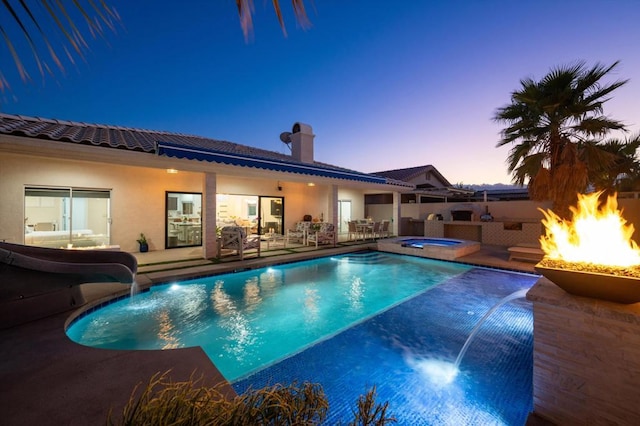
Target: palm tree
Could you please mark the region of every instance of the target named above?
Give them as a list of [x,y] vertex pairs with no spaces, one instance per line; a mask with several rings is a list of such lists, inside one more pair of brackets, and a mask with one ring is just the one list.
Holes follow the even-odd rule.
[[[32,79],[24,62],[29,52],[20,50],[17,46],[17,40],[8,27],[8,23],[13,22],[29,46],[34,65],[42,76],[53,73],[54,67],[64,72],[64,58],[74,64],[74,56],[83,59],[89,45],[83,33],[87,31],[94,37],[104,37],[103,25],[115,32],[116,24],[120,22],[120,18],[116,10],[108,5],[106,0],[75,0],[70,4],[58,1],[44,0],[28,2],[21,0],[5,0],[1,1],[8,18],[0,23],[0,33],[22,79],[26,81]],[[253,27],[252,17],[254,10],[253,0],[236,0],[241,26],[246,40],[248,40]],[[297,22],[304,28],[310,25],[303,0],[291,0],[292,5]],[[279,23],[286,37],[286,30],[282,13],[278,0],[271,0]],[[0,67],[0,92],[8,88],[9,84]],[[84,30],[80,29],[79,24],[83,21],[86,26]],[[62,44],[50,41],[62,39]],[[40,53],[46,51],[46,56]]]
[[618,65],[618,61],[607,67],[598,64],[588,69],[583,62],[553,69],[539,81],[528,78],[521,80],[521,88],[511,93],[511,103],[496,110],[494,121],[507,124],[501,133],[502,138],[497,147],[515,143],[508,155],[508,170],[512,175],[514,183],[521,185],[528,184],[530,197],[535,200],[552,200],[555,213],[565,217],[569,214],[569,206],[575,204],[578,194],[586,191],[589,186],[595,183],[596,176],[604,171],[611,172],[635,156],[635,149],[626,148],[627,143],[621,143],[620,149],[609,149],[600,141],[613,130],[626,131],[624,124],[604,115],[603,106],[614,90],[626,84],[628,80],[619,80],[607,85],[600,81]]
[[636,155],[637,150],[640,148],[640,133],[635,136],[624,140],[614,139],[607,140],[600,145],[600,149],[615,156],[615,159],[609,167],[594,167],[590,172],[590,179],[596,191],[603,191],[604,196],[609,195],[614,192],[631,191],[636,191],[640,190],[640,161]]

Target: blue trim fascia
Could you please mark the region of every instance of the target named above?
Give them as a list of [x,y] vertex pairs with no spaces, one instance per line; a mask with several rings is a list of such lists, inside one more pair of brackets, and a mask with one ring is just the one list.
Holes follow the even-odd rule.
[[306,165],[298,163],[289,163],[282,161],[222,152],[190,147],[166,142],[157,142],[157,155],[213,162],[246,167],[251,167],[270,170],[342,179],[361,181],[379,184],[388,184],[387,179],[385,178],[362,173],[353,172],[324,168],[313,165]]

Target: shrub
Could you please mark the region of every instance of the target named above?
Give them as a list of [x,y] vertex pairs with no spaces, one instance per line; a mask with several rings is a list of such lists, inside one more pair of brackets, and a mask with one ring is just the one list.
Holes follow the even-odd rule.
[[[131,426],[136,425],[187,425],[191,426],[206,425],[313,425],[322,423],[326,418],[329,406],[321,385],[306,382],[300,385],[294,383],[287,386],[278,384],[254,390],[250,389],[246,392],[230,400],[226,398],[220,386],[208,387],[203,385],[203,378],[194,379],[193,374],[187,382],[173,382],[168,376],[169,372],[155,374],[144,389],[139,390],[140,384],[134,388],[120,419],[115,419],[110,410],[107,425]],[[370,425],[381,426],[397,421],[392,417],[387,416],[388,401],[381,405],[375,402],[376,392],[375,387],[359,398],[357,406],[353,411],[354,419],[349,425]]]

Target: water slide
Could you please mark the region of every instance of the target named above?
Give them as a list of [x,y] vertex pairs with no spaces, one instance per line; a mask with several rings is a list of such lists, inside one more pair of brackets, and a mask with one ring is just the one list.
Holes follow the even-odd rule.
[[126,252],[102,250],[72,250],[45,248],[0,242],[0,328],[5,328],[72,309],[85,303],[79,284],[114,282],[126,284],[133,284],[137,269],[137,262],[134,256]]

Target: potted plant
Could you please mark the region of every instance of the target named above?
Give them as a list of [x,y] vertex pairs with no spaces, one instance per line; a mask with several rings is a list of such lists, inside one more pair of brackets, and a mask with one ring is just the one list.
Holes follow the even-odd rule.
[[139,251],[142,252],[148,252],[149,248],[147,240],[144,234],[145,233],[141,233],[139,238],[135,241],[137,241],[139,245]]

